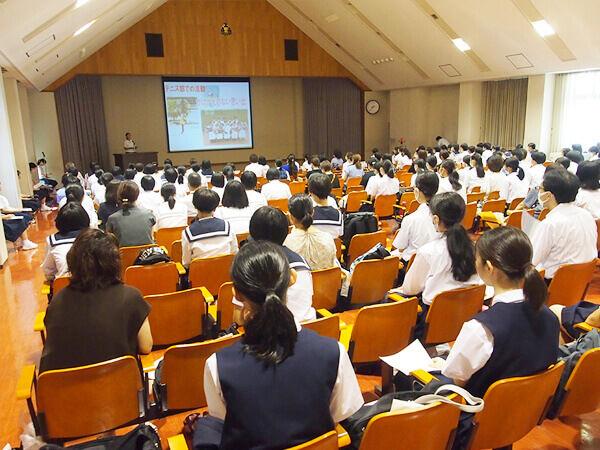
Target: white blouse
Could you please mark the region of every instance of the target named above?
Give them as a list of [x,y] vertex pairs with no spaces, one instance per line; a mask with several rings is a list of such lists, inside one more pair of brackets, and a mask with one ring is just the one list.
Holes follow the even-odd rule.
[[255,210],[250,206],[241,209],[237,208],[220,206],[216,210],[214,216],[223,219],[230,223],[233,233],[236,234],[245,233],[249,231],[249,223],[253,213]]
[[154,231],[164,228],[187,226],[187,220],[188,214],[187,207],[183,201],[176,201],[173,209],[170,209],[168,202],[164,202],[152,211],[156,219],[156,222],[154,226]]

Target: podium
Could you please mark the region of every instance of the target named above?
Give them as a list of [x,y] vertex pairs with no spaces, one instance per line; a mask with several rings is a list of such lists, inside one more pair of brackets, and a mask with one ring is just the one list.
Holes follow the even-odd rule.
[[114,156],[115,165],[121,167],[124,173],[127,168],[129,164],[134,163],[132,164],[141,163],[145,165],[152,163],[158,163],[157,152],[136,152],[134,153],[115,153]]

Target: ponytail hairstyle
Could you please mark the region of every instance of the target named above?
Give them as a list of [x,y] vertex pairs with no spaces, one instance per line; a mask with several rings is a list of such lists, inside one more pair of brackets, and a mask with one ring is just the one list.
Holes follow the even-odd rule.
[[382,168],[388,177],[393,179],[394,177],[394,167],[391,161],[385,159],[382,165]]
[[448,177],[453,189],[456,191],[460,190],[462,188],[462,184],[459,181],[459,175],[455,168],[455,164],[451,159],[446,159],[441,163],[440,167],[445,169],[448,173]]
[[185,166],[182,165],[177,167],[178,176],[177,181],[178,184],[184,184],[184,178],[186,171],[186,170]]
[[117,194],[117,198],[118,202],[121,206],[122,210],[125,212],[132,208],[139,195],[139,189],[136,183],[130,180],[126,180],[121,183],[118,189]]
[[230,269],[230,275],[236,292],[253,305],[254,315],[244,323],[245,333],[242,337],[242,343],[245,351],[267,365],[277,365],[293,354],[297,336],[296,325],[292,314],[286,306],[286,293],[290,283],[290,269],[288,261],[281,247],[269,241],[262,240],[258,241],[248,241],[235,256]]
[[291,154],[287,156],[288,171],[291,177],[292,176],[296,176],[297,174],[297,169],[296,165],[295,156]]
[[361,158],[360,154],[354,154],[352,157],[352,165],[353,165],[359,169],[361,169],[362,171]]
[[436,215],[446,228],[444,233],[447,240],[447,246],[452,262],[452,273],[455,280],[464,282],[468,280],[476,273],[475,262],[475,250],[472,241],[471,241],[461,223],[465,215],[466,207],[464,200],[457,192],[448,192],[434,195],[430,202],[430,208],[432,215]]
[[66,194],[67,203],[73,202],[73,201],[81,203],[83,199],[84,195],[84,191],[83,187],[79,184],[69,184],[65,189],[65,196]]
[[512,169],[512,172],[516,172],[519,179],[519,180],[523,180],[524,178],[524,173],[523,169],[519,166],[519,160],[515,157],[510,157],[506,159],[504,163],[505,167]]
[[312,200],[307,194],[300,193],[302,194],[294,194],[288,201],[288,209],[291,215],[300,222],[305,231],[307,229],[313,224],[313,219],[312,215],[314,210]]
[[533,250],[531,242],[525,233],[517,228],[510,226],[505,226],[487,231],[481,235],[476,245],[476,253],[481,263],[490,262],[511,280],[523,280],[523,288],[525,300],[530,304],[535,313],[539,312],[546,302],[548,295],[547,285],[532,263]]
[[161,188],[161,196],[163,197],[164,201],[168,203],[170,209],[173,210],[174,207],[176,202],[175,197],[176,193],[176,189],[174,184],[170,183],[165,183]]
[[473,153],[471,156],[471,161],[475,162],[475,166],[476,172],[478,178],[484,178],[485,176],[485,170],[483,165],[483,161],[481,155],[477,153]]

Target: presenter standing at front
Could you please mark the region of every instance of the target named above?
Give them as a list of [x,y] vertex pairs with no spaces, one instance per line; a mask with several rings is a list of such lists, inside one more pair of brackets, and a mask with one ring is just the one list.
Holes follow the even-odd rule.
[[133,140],[132,141],[131,133],[127,132],[125,135],[124,147],[125,153],[133,153],[137,150],[137,146]]

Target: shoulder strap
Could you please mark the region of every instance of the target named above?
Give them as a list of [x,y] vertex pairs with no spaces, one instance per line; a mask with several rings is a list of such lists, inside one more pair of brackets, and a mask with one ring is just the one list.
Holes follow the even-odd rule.
[[[476,413],[482,411],[485,403],[481,398],[473,396],[466,390],[458,386],[451,384],[447,384],[439,387],[435,392],[435,394],[427,394],[420,397],[415,400],[416,403],[425,405],[439,401],[441,402],[450,404],[458,408],[462,411],[470,413]],[[441,391],[451,391],[463,397],[467,403],[466,405],[459,403],[439,394]]]

